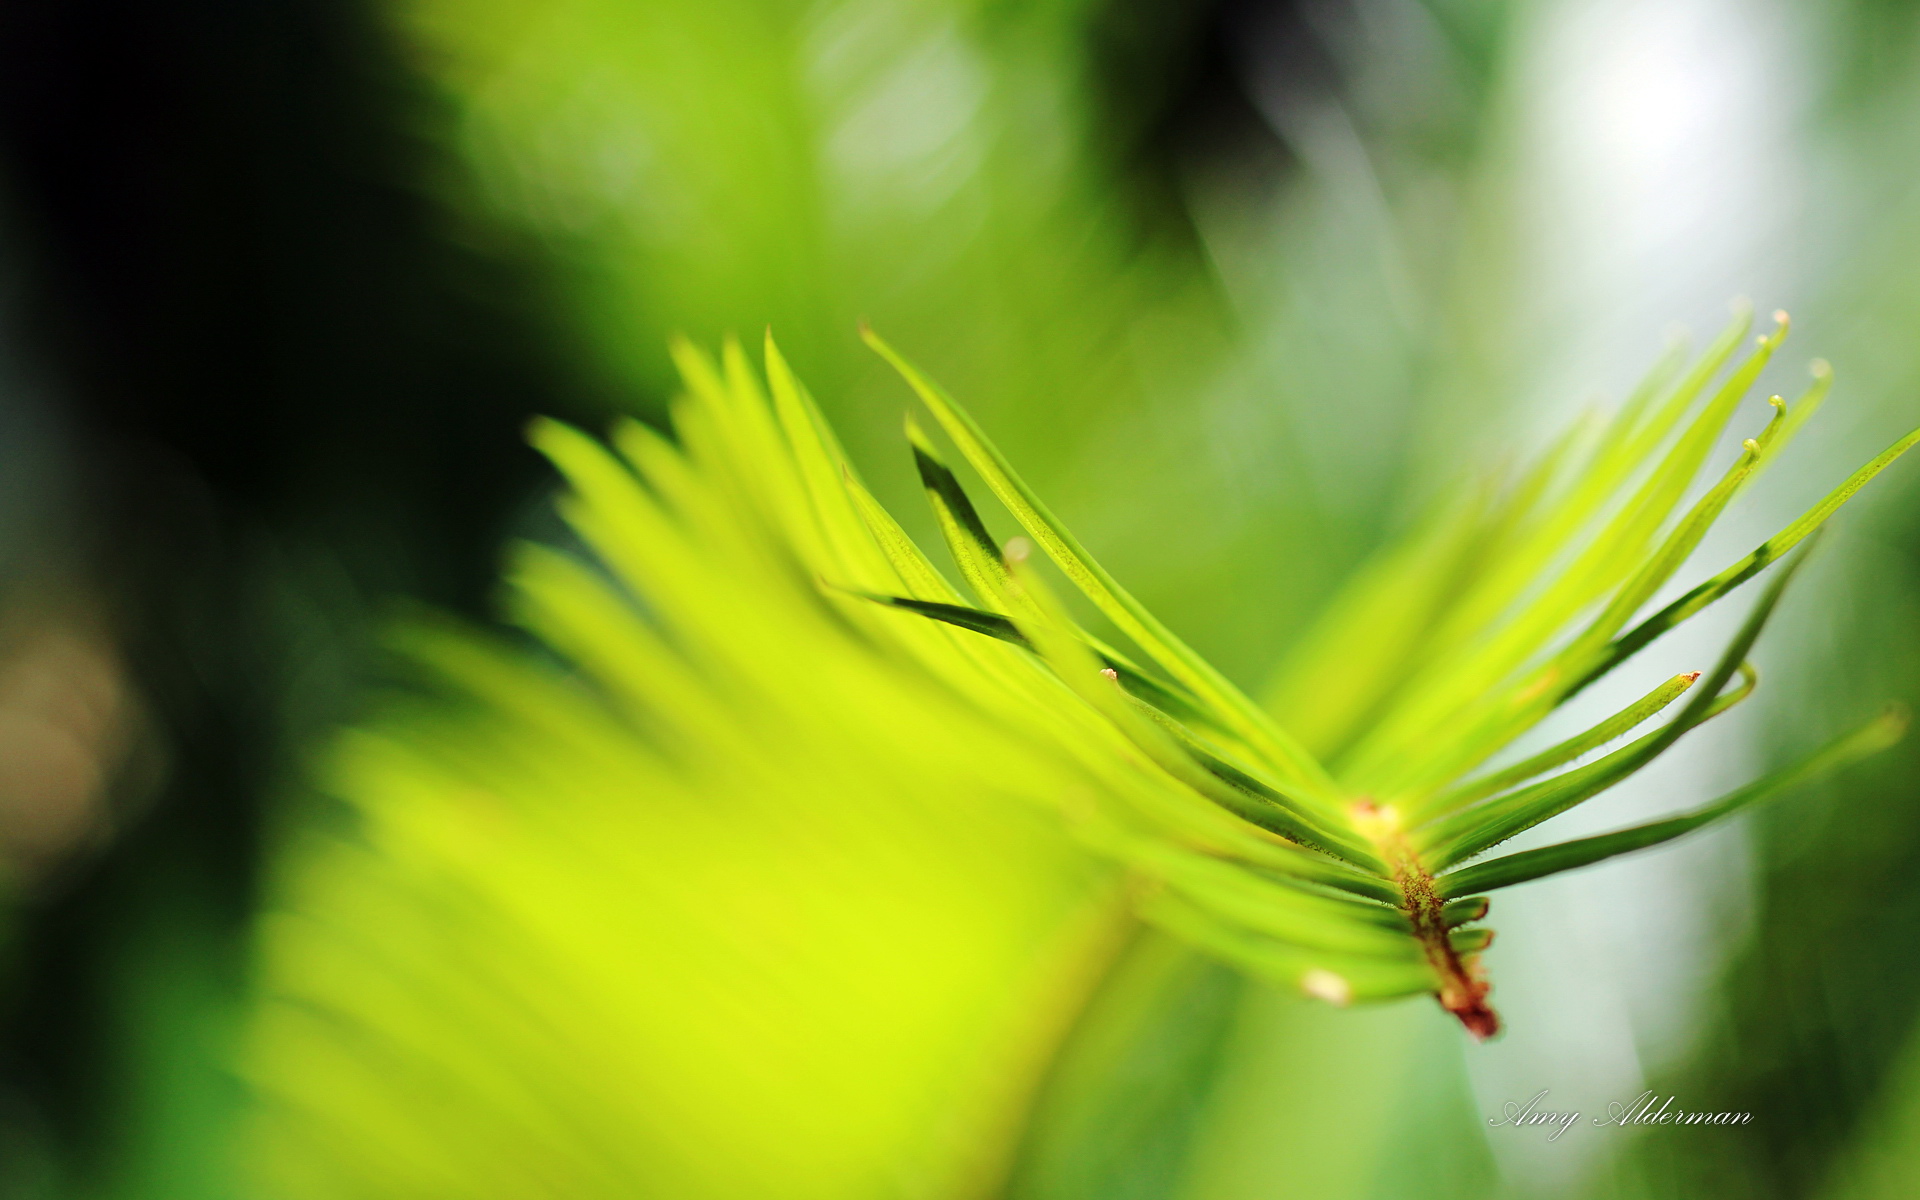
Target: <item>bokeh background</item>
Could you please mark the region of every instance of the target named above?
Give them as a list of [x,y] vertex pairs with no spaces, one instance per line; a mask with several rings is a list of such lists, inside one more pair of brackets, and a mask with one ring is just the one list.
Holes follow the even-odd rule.
[[[674,386],[666,338],[774,331],[886,501],[916,508],[898,425],[905,395],[853,333],[864,316],[972,405],[1033,482],[1122,580],[1240,683],[1259,689],[1337,583],[1471,465],[1536,444],[1591,403],[1621,396],[1681,325],[1709,335],[1737,294],[1794,313],[1794,333],[1763,385],[1792,395],[1814,355],[1835,363],[1836,397],[1798,449],[1701,552],[1715,566],[1748,548],[1920,417],[1920,7],[1895,0],[1193,0],[174,0],[16,0],[0,13],[0,1197],[416,1196],[358,1176],[291,1186],[258,1144],[259,920],[305,831],[343,821],[315,766],[385,681],[380,630],[422,604],[488,622],[506,540],[557,536],[549,476],[521,435],[539,412],[597,427],[623,412],[661,423]],[[821,1029],[752,1030],[682,1007],[635,1034],[712,1051],[630,1081],[635,1143],[664,1146],[652,1175],[555,1185],[559,1195],[1170,1197],[1901,1197],[1920,1194],[1920,748],[1906,747],[1696,841],[1515,892],[1490,957],[1510,1035],[1472,1048],[1427,1004],[1338,1013],[1274,992],[1170,945],[1146,950],[1058,1045],[1046,1083],[1010,1123],[999,1173],[942,1175],[927,1144],[986,1135],[893,1120],[942,1094],[959,1110],[987,1103],[929,1069],[881,1071],[843,1046],[848,1105],[801,1130],[770,1119],[784,1055],[835,1063]],[[1710,796],[1897,697],[1920,702],[1920,485],[1896,468],[1850,509],[1763,649],[1764,697],[1582,820],[1599,829]],[[1588,1113],[1649,1088],[1756,1118],[1740,1129],[1543,1134],[1485,1127],[1484,1116],[1541,1090]],[[1001,960],[950,963],[969,995],[1025,986]],[[688,1088],[735,1108],[738,1134],[679,1120]],[[395,1104],[446,1106],[435,1154],[461,1156],[460,1099],[403,1094]],[[435,1195],[510,1194],[454,1174]],[[1704,656],[1710,627],[1662,652]],[[967,1052],[964,1021],[939,1053]]]

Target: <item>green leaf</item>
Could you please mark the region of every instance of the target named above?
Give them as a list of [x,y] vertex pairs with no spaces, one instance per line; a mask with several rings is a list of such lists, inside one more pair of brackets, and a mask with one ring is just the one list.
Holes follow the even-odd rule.
[[[1562,668],[1552,664],[1527,672],[1522,670],[1565,633],[1567,623],[1633,577],[1645,564],[1646,551],[1683,496],[1744,393],[1786,333],[1785,314],[1775,314],[1781,324],[1718,389],[1601,529],[1541,584],[1540,574],[1566,556],[1582,522],[1555,523],[1556,537],[1532,547],[1506,567],[1500,605],[1476,600],[1473,631],[1462,635],[1459,654],[1435,664],[1424,681],[1362,742],[1341,772],[1366,791],[1393,793],[1423,790],[1469,769],[1542,719],[1558,701]],[[1585,497],[1585,514],[1600,515],[1613,503],[1612,490],[1630,483],[1637,469],[1687,411],[1710,370],[1695,369],[1653,419],[1620,444],[1635,448],[1628,466],[1602,473],[1609,484],[1603,493]],[[1737,344],[1725,337],[1708,358],[1715,364]],[[1534,590],[1516,610],[1507,607],[1530,589]]]
[[[764,341],[764,356],[774,411],[799,469],[812,510],[824,534],[838,578],[869,588],[888,587],[892,573],[887,555],[871,536],[862,535],[871,528],[847,482],[855,474],[833,431],[810,394],[793,373],[768,331]],[[916,567],[907,583],[917,589],[929,583]]]
[[1484,565],[1485,550],[1501,515],[1483,492],[1440,507],[1428,524],[1357,573],[1329,601],[1316,624],[1297,644],[1265,692],[1268,709],[1311,750],[1334,760],[1406,683],[1420,657],[1432,654],[1435,631]]
[[1495,931],[1484,927],[1453,929],[1447,934],[1449,944],[1455,953],[1464,955],[1482,952],[1491,945],[1495,938]]
[[1741,662],[1739,669],[1744,677],[1742,686],[1716,697],[1697,714],[1688,709],[1666,726],[1644,735],[1606,757],[1553,778],[1494,799],[1421,830],[1413,835],[1430,867],[1439,870],[1477,854],[1594,797],[1626,780],[1664,752],[1679,736],[1720,715],[1748,698],[1758,680],[1749,663]]
[[1418,962],[1421,952],[1404,914],[1367,901],[1307,889],[1292,883],[1278,887],[1225,861],[1161,843],[1143,848],[1141,862],[1151,867],[1156,877],[1197,907],[1251,931],[1283,939],[1309,949],[1402,963]]
[[1266,756],[1292,783],[1310,789],[1318,799],[1329,801],[1338,791],[1323,767],[1223,675],[1179,639],[1100,567],[1019,476],[970,415],[874,332],[863,327],[862,335],[909,383],[990,488],[1055,563],[1130,639],[1218,714],[1224,725]]
[[1142,917],[1195,945],[1316,998],[1342,1005],[1356,1001],[1383,1000],[1432,992],[1438,985],[1432,969],[1423,962],[1389,962],[1325,951],[1309,951],[1276,938],[1259,936],[1219,921],[1182,898],[1165,892],[1145,898],[1140,905]]
[[1772,440],[1763,444],[1763,451],[1759,471],[1764,471],[1791,442],[1796,435],[1820,408],[1831,391],[1833,376],[1832,367],[1824,359],[1816,359],[1809,365],[1814,381],[1791,405],[1787,405],[1780,396],[1773,396],[1769,401],[1782,410],[1784,418]]
[[1624,709],[1589,729],[1514,765],[1489,775],[1469,781],[1445,793],[1432,802],[1431,809],[1437,812],[1449,812],[1505,790],[1583,755],[1623,735],[1659,712],[1688,690],[1699,677],[1698,671],[1675,676]]
[[1903,737],[1910,718],[1905,711],[1891,710],[1791,765],[1750,783],[1693,812],[1631,828],[1510,855],[1439,876],[1435,883],[1446,894],[1487,891],[1537,879],[1664,843],[1698,829],[1789,788],[1891,747]]
[[[855,592],[869,601],[907,611],[1031,650],[1032,646],[1012,620],[1000,614],[959,605],[863,592]],[[1207,716],[1190,697],[1139,670],[1136,666],[1104,648],[1090,644],[1105,669],[1113,670],[1121,686],[1138,699],[1180,720],[1206,721]]]
[[[1618,490],[1628,484],[1691,408],[1700,391],[1738,347],[1751,321],[1744,308],[1716,341],[1642,420],[1665,372],[1657,369],[1608,429],[1591,458],[1540,512],[1513,515],[1519,530],[1502,544],[1488,543],[1484,561],[1409,665],[1413,675],[1341,764],[1341,776],[1363,792],[1397,792],[1450,777],[1512,739],[1505,698],[1508,676],[1619,576],[1608,577],[1601,569],[1619,560],[1618,544],[1632,526],[1624,509],[1568,562],[1569,551],[1582,531],[1616,504]],[[1487,732],[1463,742],[1462,718],[1470,729],[1487,724]]]
[[[1602,612],[1562,656],[1575,661],[1616,633],[1659,589],[1686,560],[1756,468],[1762,456],[1759,439],[1748,439],[1739,457],[1718,482],[1683,516],[1671,533],[1632,578],[1615,593]],[[1761,436],[1766,438],[1781,420],[1778,414]]]
[[1914,429],[1869,462],[1793,522],[1742,559],[1686,593],[1611,643],[1598,661],[1566,694],[1570,697],[1613,670],[1656,639],[1736,589],[1820,529],[1826,521],[1860,489],[1920,441],[1920,429]]
[[1804,552],[1785,565],[1749,615],[1704,686],[1672,722],[1596,762],[1450,817],[1415,835],[1435,869],[1444,868],[1479,853],[1610,788],[1644,766],[1684,734],[1727,709],[1751,691],[1751,682],[1741,691],[1722,697],[1720,691],[1736,672],[1746,668],[1746,656],[1768,620],[1784,590],[1806,558]]
[[900,579],[909,589],[934,602],[946,603],[958,601],[961,597],[897,522],[848,469],[843,474],[844,486],[868,532]]
[[915,421],[907,417],[906,430],[918,472],[950,552],[965,579],[983,604],[991,608],[1002,601],[1004,570],[999,551],[968,496],[953,473],[941,459]]
[[[1026,559],[1026,546],[1016,538],[1007,556],[1009,605],[1019,629],[1067,687],[1107,718],[1153,762],[1183,784],[1236,815],[1293,843],[1304,855],[1317,851],[1383,876],[1388,872],[1379,858],[1348,835],[1332,832],[1325,824],[1313,823],[1295,807],[1284,807],[1230,785],[1203,766],[1157,722],[1133,708],[1112,680],[1103,675],[1093,652],[1072,633],[1059,606]],[[1332,860],[1318,866],[1309,858],[1292,860],[1300,877],[1339,887],[1345,873]]]
[[1442,908],[1441,919],[1444,927],[1450,929],[1457,926],[1481,920],[1486,917],[1490,908],[1490,902],[1485,895],[1460,897],[1446,901]]

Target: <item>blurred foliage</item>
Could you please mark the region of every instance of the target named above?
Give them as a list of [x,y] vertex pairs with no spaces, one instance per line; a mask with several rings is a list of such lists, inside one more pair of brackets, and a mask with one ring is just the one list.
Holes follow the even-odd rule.
[[[1206,157],[1180,154],[1181,221],[1156,223],[1116,189],[1109,117],[1144,98],[1106,77],[1078,13],[1059,6],[768,5],[412,6],[401,13],[422,68],[446,88],[454,118],[445,134],[474,172],[445,186],[476,227],[530,234],[569,283],[568,311],[619,374],[645,395],[664,391],[664,333],[683,330],[707,338],[773,323],[888,500],[908,491],[904,471],[873,452],[897,410],[897,394],[846,334],[866,314],[911,344],[967,396],[1091,540],[1210,652],[1259,676],[1318,597],[1382,530],[1410,443],[1406,393],[1479,275],[1454,270],[1448,156],[1429,145],[1470,145],[1498,44],[1498,8],[1460,6],[1461,20],[1446,25],[1409,10],[1424,61],[1411,73],[1370,62],[1364,29],[1347,20],[1331,47],[1292,10],[1252,22],[1249,34],[1326,60],[1308,89],[1241,104],[1316,115],[1282,140],[1262,114],[1248,151],[1258,169],[1212,179]],[[1389,128],[1382,176],[1351,167],[1358,134],[1325,101],[1365,91],[1369,120]],[[1154,1122],[1166,1185],[1178,1188],[1198,1125],[1171,1108]],[[1165,1088],[1206,1101],[1215,1088],[1214,1060],[1190,1054],[1156,1064]],[[1396,87],[1443,98],[1408,128],[1394,131]],[[1336,168],[1329,187],[1297,188],[1293,163],[1312,156]],[[1237,1101],[1258,1109],[1265,1090],[1299,1088],[1290,1071],[1245,1084]],[[1285,220],[1248,222],[1243,190],[1275,197]],[[1164,1010],[1176,1027],[1198,1019],[1230,1029],[1236,1009]],[[1375,1180],[1358,1161],[1328,1177],[1363,1195]],[[952,1037],[993,1038],[971,1023],[925,1041],[930,1054]],[[701,1171],[754,1169],[722,1152]],[[1355,443],[1348,419],[1364,412],[1370,435]],[[1315,472],[1314,462],[1353,461],[1354,472]],[[1319,446],[1297,437],[1296,420],[1312,420]],[[1241,62],[1230,63],[1228,89],[1242,91]],[[1179,514],[1212,512],[1201,533]],[[1417,1127],[1425,1118],[1413,1108],[1393,1119]]]
[[[1178,6],[842,2],[815,5],[741,0],[717,5],[408,3],[397,10],[423,70],[445,88],[454,117],[447,133],[474,173],[448,186],[457,203],[534,237],[567,277],[571,315],[642,395],[667,393],[666,337],[752,335],[770,324],[825,402],[884,500],[902,499],[910,483],[885,446],[898,404],[881,369],[847,334],[862,316],[891,332],[990,421],[1009,450],[1123,570],[1134,554],[1154,565],[1147,600],[1197,630],[1202,649],[1258,672],[1277,657],[1290,629],[1378,533],[1407,452],[1405,395],[1479,275],[1450,259],[1464,183],[1450,170],[1478,128],[1499,41],[1499,5],[1408,6],[1384,33],[1339,8],[1318,12],[1328,31],[1289,7],[1232,9],[1211,22]],[[1263,117],[1224,148],[1179,141],[1209,111],[1168,104],[1159,84],[1124,85],[1120,72],[1164,80],[1172,66],[1225,74],[1193,85],[1232,91],[1240,119],[1257,109],[1306,114],[1284,138]],[[1178,212],[1142,215],[1125,164],[1172,140],[1160,180],[1181,192]],[[1320,66],[1270,96],[1247,84],[1244,58],[1308,54]],[[1227,47],[1160,45],[1148,60],[1126,28],[1204,31]],[[1334,113],[1351,93],[1360,119],[1381,127],[1378,165],[1357,161],[1359,129]],[[1413,43],[1414,69],[1394,69],[1367,57],[1377,41]],[[1332,155],[1336,174],[1301,188],[1289,162]],[[1327,406],[1374,426],[1358,454]],[[1361,459],[1329,498],[1324,459]],[[1241,202],[1243,190],[1280,196],[1281,221]],[[1259,613],[1230,600],[1248,588],[1267,598]],[[1175,514],[1214,512],[1202,532]]]
[[[0,708],[12,728],[36,698],[15,694],[21,665],[78,627],[136,720],[136,754],[90,801],[92,822],[20,873],[0,997],[0,1193],[216,1197],[229,1183],[221,1132],[242,1096],[228,1067],[245,978],[263,835],[310,745],[352,712],[376,613],[397,592],[479,614],[494,583],[499,543],[543,478],[520,432],[531,413],[603,410],[605,390],[548,310],[537,264],[463,239],[422,180],[444,156],[421,133],[431,102],[373,12],[328,0],[268,4],[84,2],[10,5],[0,17],[0,293],[5,319],[0,407]],[[27,779],[61,741],[43,730],[0,771],[0,856],[14,864],[17,810],[35,801]]]
[[[945,690],[912,666],[965,657],[950,634],[881,611],[824,604],[793,554],[817,549],[812,514],[769,504],[799,483],[783,462],[753,457],[760,436],[780,434],[704,401],[679,423],[692,445],[686,460],[631,424],[620,434],[628,457],[648,463],[649,493],[607,454],[556,428],[540,438],[579,487],[562,507],[608,573],[529,547],[511,574],[519,619],[577,667],[577,677],[447,632],[414,635],[461,703],[416,703],[353,741],[336,786],[368,817],[364,837],[300,855],[293,890],[267,932],[266,1013],[249,1071],[269,1103],[265,1136],[271,1194],[621,1195],[655,1190],[690,1196],[989,1193],[1033,1075],[1119,936],[1111,875],[1079,860],[1059,830],[1022,806],[1016,784],[1038,775],[1057,789],[1088,786],[974,689]],[[827,523],[828,552],[854,549]],[[874,565],[839,559],[859,579]]]
[[[1363,739],[1401,741],[1338,783],[1106,576],[1009,469],[972,419],[876,338],[975,468],[1063,572],[1165,676],[1158,682],[1065,619],[1022,554],[1000,559],[969,501],[916,427],[908,433],[973,609],[857,482],[825,422],[768,340],[766,394],[736,345],[717,364],[683,346],[677,449],[632,421],[615,428],[617,456],[568,428],[544,423],[534,437],[569,480],[559,509],[595,558],[591,564],[528,545],[510,574],[516,618],[572,671],[449,633],[416,632],[411,653],[445,677],[449,701],[409,704],[348,743],[334,788],[366,819],[363,835],[306,851],[265,935],[264,1011],[248,1070],[265,1103],[263,1187],[271,1194],[584,1194],[654,1188],[694,1195],[994,1194],[1013,1159],[1015,1185],[1058,1196],[1178,1186],[1196,1086],[1221,1067],[1218,999],[1198,1014],[1155,1009],[1167,996],[1207,997],[1209,972],[1131,956],[1117,984],[1149,1017],[1101,1003],[1022,1133],[1043,1063],[1105,973],[1123,920],[1111,874],[1076,864],[1059,837],[996,811],[1005,798],[1057,813],[1077,842],[1125,866],[1144,918],[1250,972],[1339,1005],[1431,992],[1479,1038],[1496,1030],[1478,965],[1488,890],[1657,843],[1897,737],[1905,721],[1875,721],[1804,762],[1686,817],[1437,873],[1611,785],[1752,690],[1752,679],[1724,695],[1792,572],[1784,567],[1680,717],[1585,767],[1498,795],[1643,723],[1699,677],[1684,675],[1591,732],[1492,777],[1451,782],[1587,683],[1783,555],[1920,433],[1888,452],[1785,533],[1633,631],[1623,625],[1679,566],[1737,490],[1818,406],[1826,381],[1776,419],[1690,511],[1677,503],[1742,394],[1787,331],[1767,336],[1703,406],[1699,397],[1747,330],[1742,319],[1674,383],[1657,375],[1590,449],[1558,449],[1437,544],[1479,543],[1475,564],[1394,550],[1373,578],[1399,596],[1437,592],[1436,608],[1338,605],[1324,636],[1347,646],[1355,623],[1432,627],[1382,656],[1366,682],[1390,700]],[[1072,1109],[1105,1099],[1139,1127],[1103,1161]],[[1129,1087],[1133,1058],[1169,1045],[1171,1062]],[[1320,694],[1368,661],[1328,655]],[[1450,714],[1438,739],[1424,709]]]

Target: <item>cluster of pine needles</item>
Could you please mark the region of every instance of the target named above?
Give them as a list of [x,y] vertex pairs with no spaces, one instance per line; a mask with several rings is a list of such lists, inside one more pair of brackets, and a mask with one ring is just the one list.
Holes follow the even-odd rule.
[[[927,430],[908,420],[910,446],[959,583],[933,562],[864,486],[818,408],[768,338],[762,373],[731,343],[716,360],[684,343],[675,349],[687,390],[674,413],[677,441],[626,421],[605,444],[551,421],[532,434],[569,483],[559,507],[590,555],[526,546],[511,577],[518,621],[568,665],[558,673],[455,631],[418,630],[414,647],[498,726],[497,747],[548,740],[508,762],[498,747],[449,753],[369,736],[345,755],[348,791],[380,822],[421,823],[397,778],[421,793],[577,791],[598,770],[608,797],[697,792],[712,771],[743,795],[762,793],[741,774],[783,736],[802,754],[882,795],[916,772],[959,790],[1018,795],[1055,813],[1084,848],[1124,869],[1138,915],[1212,954],[1336,1004],[1431,994],[1477,1038],[1499,1030],[1480,953],[1490,944],[1488,893],[1674,839],[1898,740],[1906,718],[1893,710],[1697,810],[1605,834],[1499,855],[1502,843],[1618,785],[1754,692],[1750,652],[1824,521],[1920,437],[1904,436],[1758,548],[1649,613],[1720,516],[1822,406],[1832,373],[1818,362],[1806,393],[1774,410],[1716,479],[1706,469],[1741,402],[1788,332],[1782,313],[1776,329],[1751,341],[1745,315],[1695,358],[1675,347],[1613,413],[1581,422],[1521,469],[1467,490],[1357,575],[1304,636],[1261,701],[1245,693],[1144,608],[1053,515],[964,408],[870,330],[866,340],[899,371],[953,447],[1026,533],[1001,547]],[[1584,731],[1512,763],[1508,748],[1599,679],[1642,666],[1643,650],[1772,567],[1742,625],[1710,668],[1654,672],[1641,698]],[[1063,575],[1127,646],[1110,645],[1073,618],[1053,587]]]
[[[1816,361],[1810,388],[1792,404],[1772,396],[1772,418],[1690,505],[1683,505],[1739,405],[1789,330],[1784,312],[1775,327],[1714,387],[1713,382],[1747,339],[1744,314],[1692,363],[1676,347],[1607,422],[1577,425],[1512,481],[1459,503],[1355,579],[1294,656],[1267,705],[1256,703],[1168,630],[1101,567],[1021,479],[970,414],[882,340],[867,332],[1026,534],[998,551],[954,473],[910,418],[912,450],[949,550],[971,594],[965,601],[865,496],[843,463],[818,482],[853,494],[862,521],[904,586],[861,596],[1020,648],[1020,667],[1042,667],[1058,704],[1099,714],[1116,736],[1111,747],[1166,796],[1159,806],[1228,812],[1242,824],[1230,842],[1169,822],[1152,848],[1112,834],[1116,850],[1157,880],[1143,911],[1196,943],[1338,1004],[1429,991],[1479,1039],[1499,1031],[1479,953],[1492,941],[1486,893],[1666,842],[1899,740],[1907,717],[1893,709],[1798,760],[1695,810],[1631,828],[1490,858],[1500,844],[1622,783],[1691,732],[1747,699],[1758,679],[1747,657],[1825,520],[1920,437],[1904,436],[1761,546],[1653,612],[1643,615],[1735,497],[1781,453],[1830,391],[1831,368]],[[1714,666],[1665,677],[1633,703],[1585,731],[1498,770],[1485,765],[1568,701],[1784,557]],[[1034,543],[1138,651],[1130,657],[1073,623],[1029,562]],[[1602,755],[1590,757],[1677,705],[1676,714]],[[818,421],[798,389],[777,379],[775,389]],[[695,389],[720,402],[718,379]],[[809,426],[787,422],[796,444]],[[1278,717],[1301,713],[1305,730]]]

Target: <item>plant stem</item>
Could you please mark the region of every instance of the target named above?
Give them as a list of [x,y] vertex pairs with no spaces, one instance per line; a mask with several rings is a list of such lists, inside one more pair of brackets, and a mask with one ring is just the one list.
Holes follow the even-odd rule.
[[1356,824],[1371,836],[1386,861],[1391,864],[1403,897],[1403,909],[1423,950],[1441,983],[1436,995],[1441,1006],[1457,1018],[1475,1039],[1484,1042],[1501,1030],[1501,1020],[1486,999],[1490,989],[1476,961],[1465,961],[1452,945],[1442,911],[1445,902],[1434,887],[1434,878],[1404,837],[1392,806],[1381,808],[1364,799],[1355,804]]

